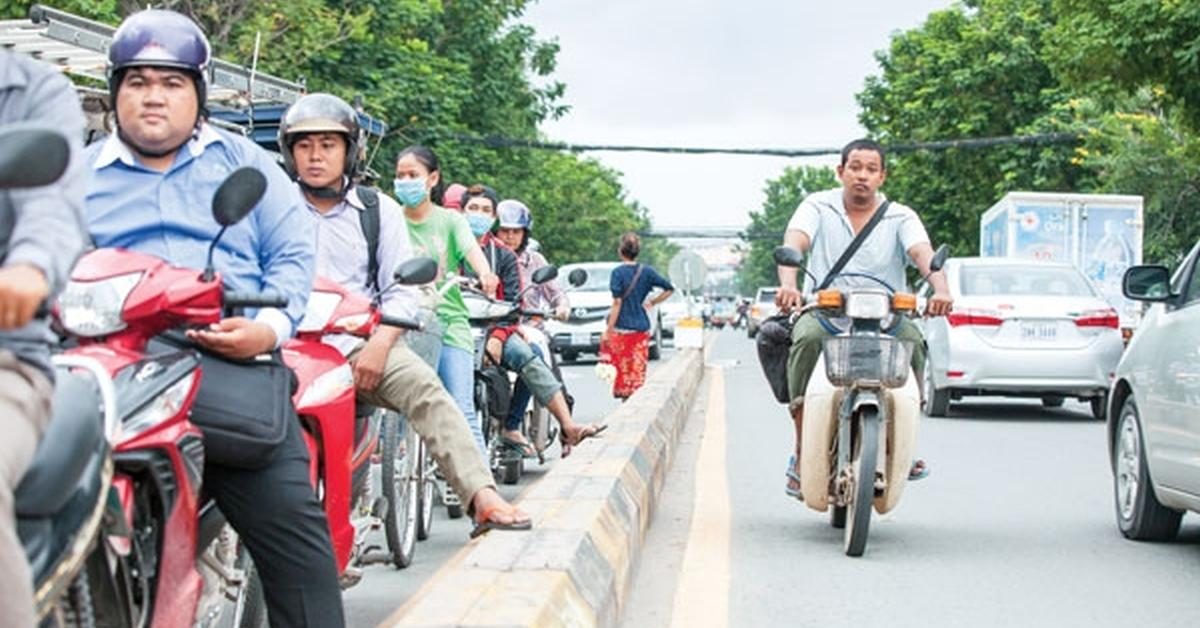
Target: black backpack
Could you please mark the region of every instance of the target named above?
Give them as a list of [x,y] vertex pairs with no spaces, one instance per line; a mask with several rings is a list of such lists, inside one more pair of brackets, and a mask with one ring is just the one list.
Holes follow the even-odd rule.
[[364,206],[364,210],[359,213],[361,227],[367,243],[368,252],[367,287],[373,290],[372,294],[378,294],[380,287],[378,283],[378,273],[379,269],[378,250],[381,229],[380,220],[380,202],[378,189],[366,186],[359,186],[355,189]]

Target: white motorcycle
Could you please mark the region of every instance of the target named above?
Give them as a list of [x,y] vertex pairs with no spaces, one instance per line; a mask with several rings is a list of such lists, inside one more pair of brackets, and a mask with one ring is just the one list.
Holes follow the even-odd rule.
[[[909,477],[920,414],[920,393],[915,378],[909,377],[912,347],[890,334],[905,316],[913,316],[918,309],[915,295],[898,292],[882,280],[861,273],[840,273],[837,278],[861,278],[877,283],[880,287],[819,290],[815,295],[805,295],[805,306],[792,317],[811,311],[828,328],[840,330],[824,341],[823,350],[805,391],[800,483],[806,505],[817,512],[831,511],[831,526],[844,529],[844,549],[847,556],[858,557],[865,551],[872,509],[883,515],[897,507]],[[803,267],[803,256],[794,249],[778,247],[774,256],[778,266]],[[930,272],[940,269],[949,252],[943,245],[935,254]]]

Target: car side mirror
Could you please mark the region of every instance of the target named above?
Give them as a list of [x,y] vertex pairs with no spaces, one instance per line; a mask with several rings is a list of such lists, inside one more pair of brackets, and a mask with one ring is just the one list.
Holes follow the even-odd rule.
[[937,272],[943,268],[949,256],[950,250],[946,244],[942,244],[935,251],[930,264],[930,273]]
[[1131,267],[1125,273],[1122,286],[1124,295],[1128,298],[1135,300],[1149,302],[1162,302],[1167,301],[1174,297],[1171,291],[1169,269],[1161,265],[1140,265]]
[[568,276],[568,283],[572,286],[578,288],[586,283],[588,275],[587,271],[583,269],[578,268],[571,271]]
[[437,263],[430,257],[415,257],[407,260],[398,266],[394,274],[395,282],[402,285],[421,285],[426,284],[436,279],[438,270]]
[[254,167],[242,167],[230,174],[221,184],[214,195],[212,203],[213,218],[223,227],[228,227],[244,219],[260,201],[265,193],[267,185],[266,177]]
[[776,265],[797,268],[803,266],[804,262],[804,255],[791,247],[781,246],[774,249],[773,257]]
[[31,127],[17,127],[3,130],[0,134],[0,146],[4,147],[0,154],[0,189],[30,188],[48,185],[58,180],[67,169],[70,159],[70,147],[66,138],[59,132],[45,128]]
[[540,285],[553,280],[558,277],[558,268],[552,265],[548,265],[535,270],[531,277],[532,283]]

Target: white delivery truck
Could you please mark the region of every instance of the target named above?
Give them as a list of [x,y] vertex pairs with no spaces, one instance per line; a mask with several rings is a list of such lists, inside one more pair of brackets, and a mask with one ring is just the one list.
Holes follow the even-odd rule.
[[1143,228],[1143,197],[1134,195],[1082,194],[1039,192],[1010,192],[983,214],[980,227],[980,255],[986,257],[1013,257],[1072,263],[1086,275],[1120,315],[1122,329],[1127,337],[1136,326],[1141,312],[1137,303],[1124,298],[1122,291],[1122,279],[1126,269],[1142,262]]

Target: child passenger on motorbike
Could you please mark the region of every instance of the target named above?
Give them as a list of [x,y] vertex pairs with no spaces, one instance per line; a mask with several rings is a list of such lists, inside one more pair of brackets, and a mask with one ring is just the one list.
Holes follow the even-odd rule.
[[[789,222],[783,244],[808,255],[807,269],[811,274],[804,282],[804,292],[811,292],[886,200],[879,190],[887,176],[884,148],[872,140],[855,140],[843,148],[837,172],[843,188],[810,194],[800,205]],[[943,272],[929,273],[934,252],[924,226],[914,210],[893,202],[881,221],[846,266],[844,271],[870,275],[888,282],[894,289],[903,290],[906,286],[905,268],[910,261],[927,277],[934,290],[928,304],[927,315],[942,316],[950,311],[953,304]],[[794,324],[788,363],[788,389],[792,400],[789,406],[795,429],[795,451],[787,470],[787,494],[802,500],[799,477],[805,389],[822,349],[823,340],[831,335],[810,311],[800,316]],[[802,294],[797,288],[797,269],[779,266],[780,287],[775,301],[782,312],[802,306]],[[923,371],[925,355],[924,339],[913,322],[903,318],[896,336],[913,344],[912,365],[919,377]],[[927,472],[923,460],[914,462],[912,478],[920,478]]]
[[[487,341],[486,349],[490,360],[518,374],[518,393],[522,386],[533,394],[559,422],[563,457],[569,455],[571,448],[583,440],[601,432],[606,426],[581,425],[574,422],[562,385],[548,366],[540,350],[522,337],[519,325],[494,328]],[[515,253],[491,232],[496,220],[497,195],[483,184],[470,187],[464,198],[465,215],[485,254],[500,274],[502,291],[497,298],[514,302],[520,295],[523,283]],[[537,456],[536,452],[521,431],[521,423],[528,400],[527,392],[514,421],[512,414],[517,411],[517,394],[514,392],[512,413],[507,417],[500,439],[504,445],[518,450],[528,457]],[[514,201],[499,202],[501,207]]]
[[[381,306],[386,314],[415,319],[419,309],[417,290],[406,286],[389,287],[393,270],[412,255],[402,208],[389,197],[358,183],[361,141],[357,113],[349,104],[332,94],[306,94],[286,111],[279,128],[279,142],[288,174],[296,180],[318,227],[317,273],[368,299],[381,295]],[[329,342],[344,353],[352,365],[360,403],[388,408],[406,415],[429,447],[455,493],[464,497],[478,524],[501,529],[529,529],[529,517],[506,502],[496,491],[489,471],[477,453],[470,430],[434,370],[406,345],[403,329],[383,326],[365,343],[354,337],[335,338]],[[369,244],[360,214],[370,211],[378,212],[377,276],[369,277]]]

